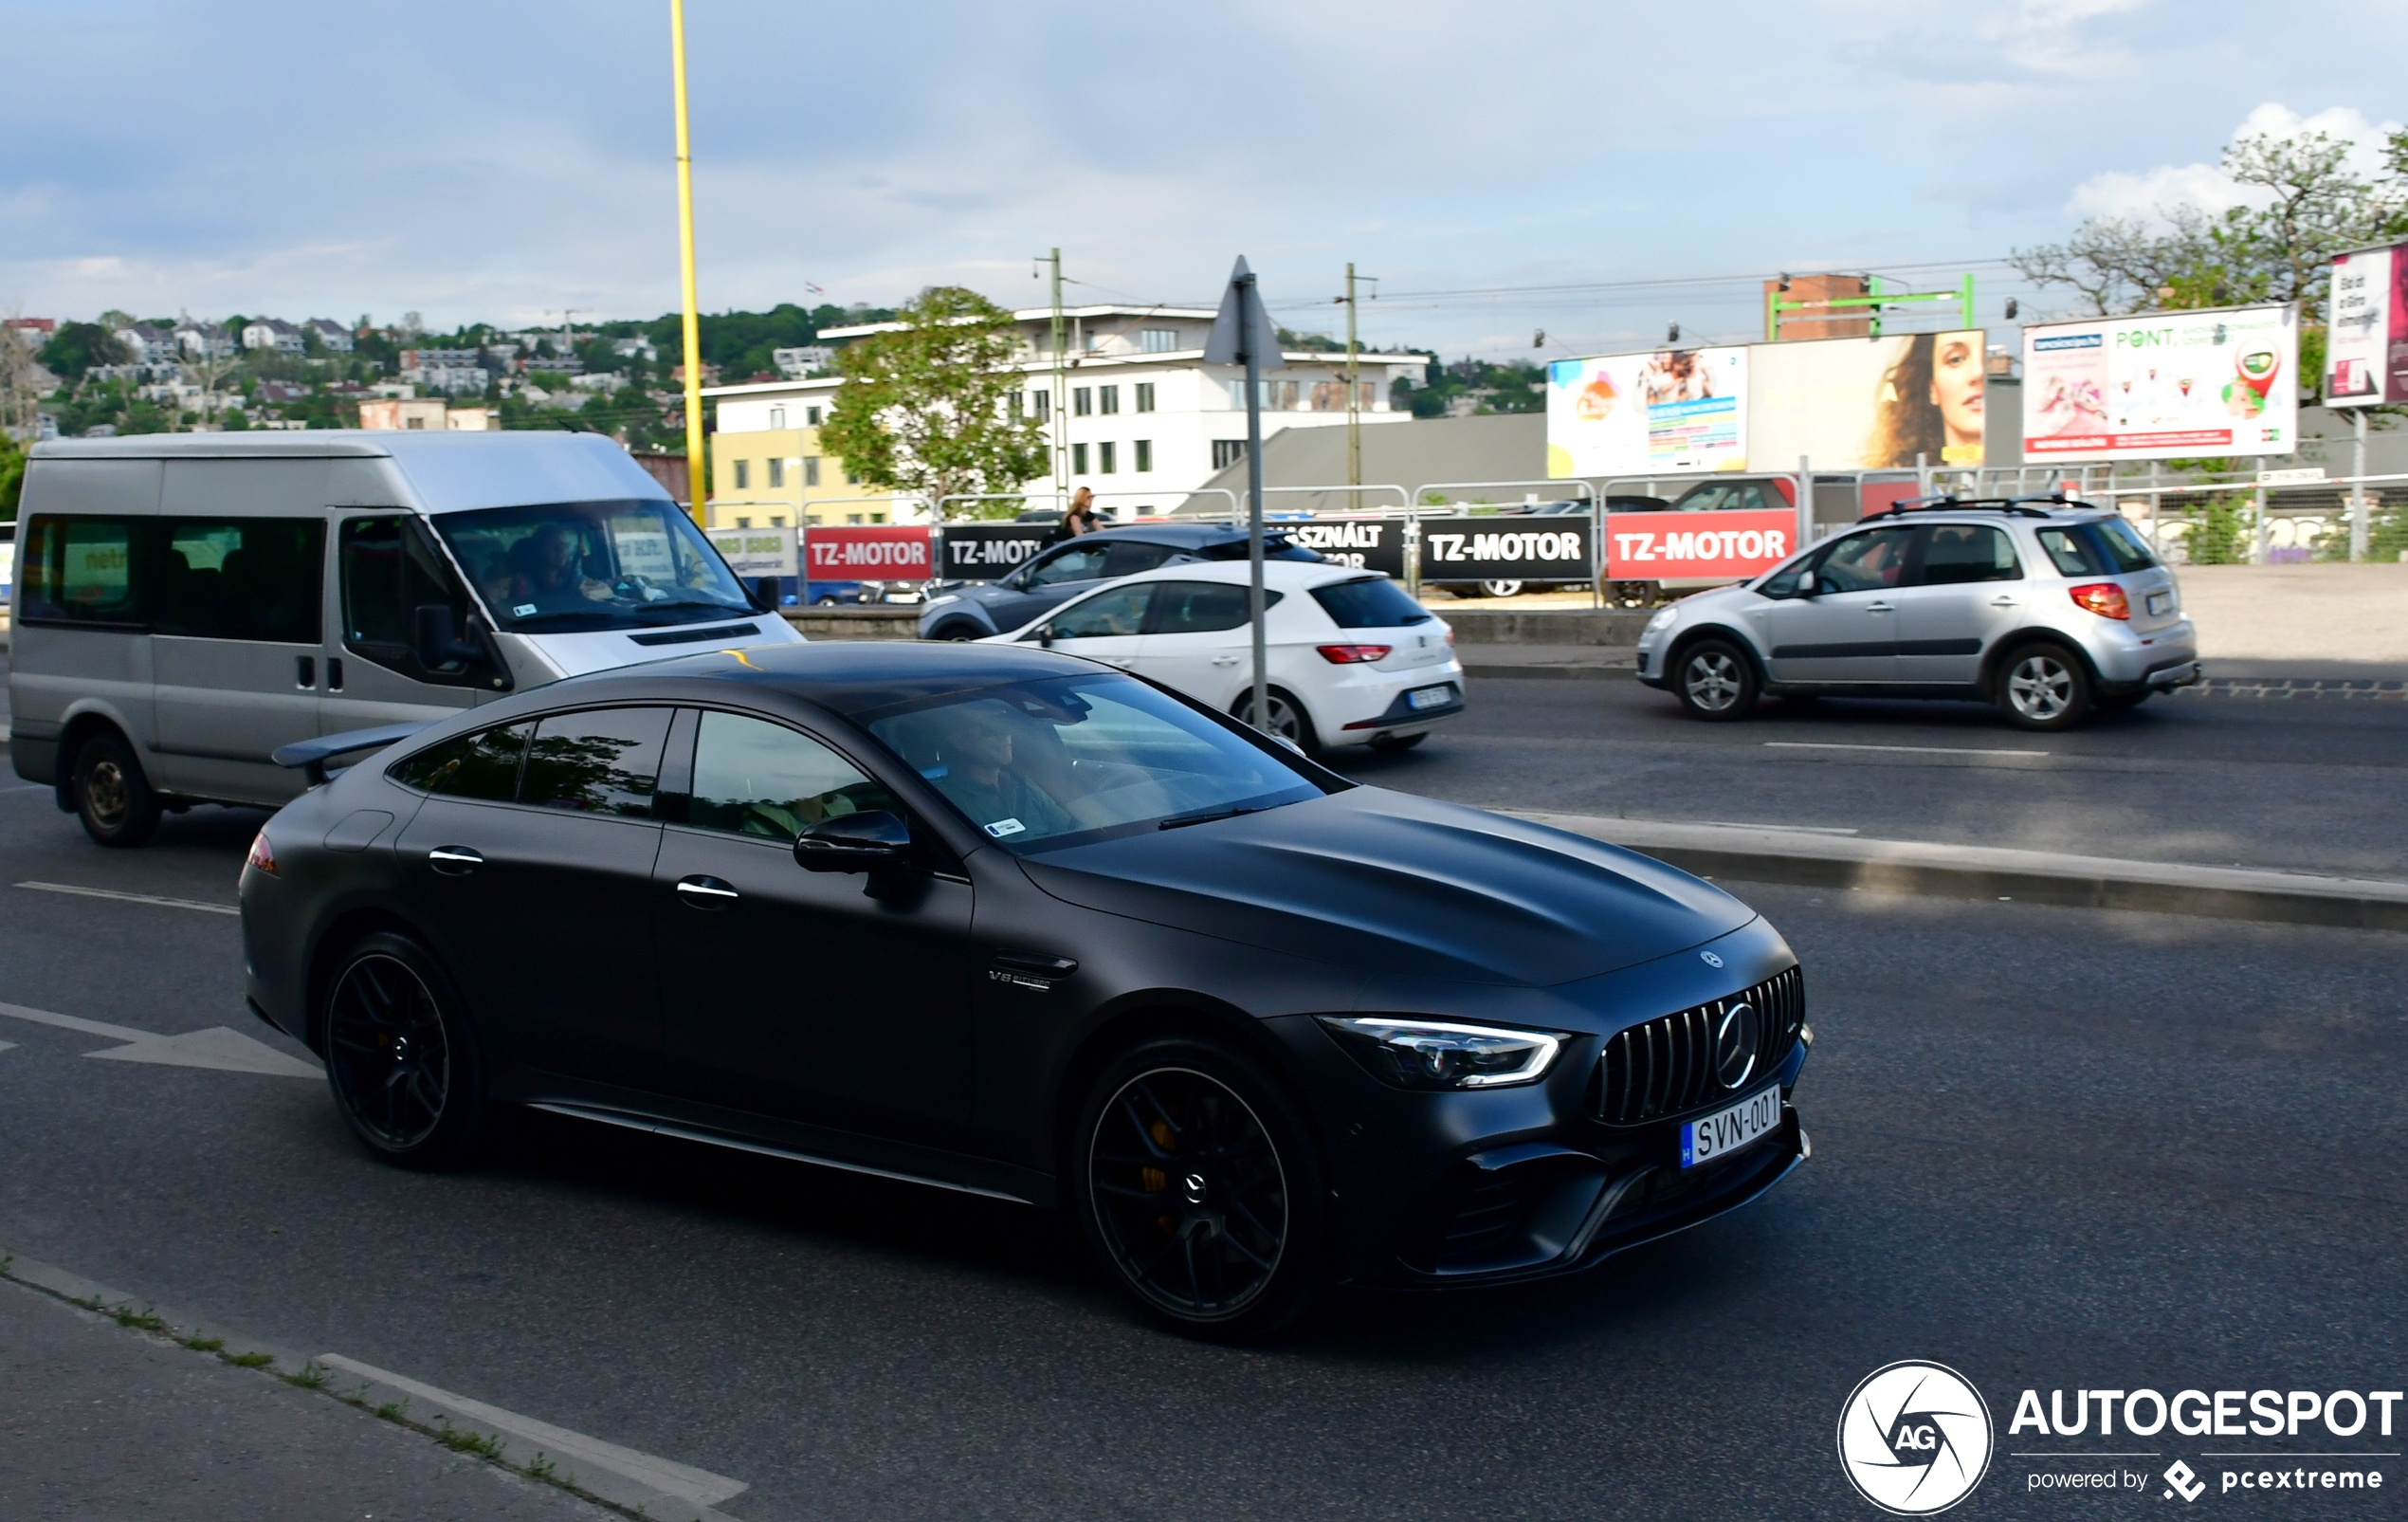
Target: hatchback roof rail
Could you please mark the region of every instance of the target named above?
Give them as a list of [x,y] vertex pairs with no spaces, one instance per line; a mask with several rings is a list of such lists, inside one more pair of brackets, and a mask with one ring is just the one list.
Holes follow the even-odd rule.
[[2062,492],[2049,494],[2004,498],[1960,499],[1944,493],[1896,502],[1883,511],[1869,515],[1866,521],[1900,517],[1909,513],[1928,511],[1994,511],[2037,519],[2047,519],[2052,516],[2049,508],[2031,504],[2047,504],[2056,506],[2087,506],[2090,504],[2069,502]]

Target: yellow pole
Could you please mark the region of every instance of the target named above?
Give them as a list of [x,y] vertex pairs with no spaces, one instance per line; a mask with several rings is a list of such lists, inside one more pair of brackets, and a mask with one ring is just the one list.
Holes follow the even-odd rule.
[[709,474],[704,448],[698,307],[696,290],[691,174],[682,0],[670,0],[675,106],[675,133],[683,296],[684,391],[691,514],[699,525],[704,523]]

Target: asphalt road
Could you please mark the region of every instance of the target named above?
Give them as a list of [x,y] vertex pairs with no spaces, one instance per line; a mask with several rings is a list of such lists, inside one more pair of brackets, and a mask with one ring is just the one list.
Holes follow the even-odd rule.
[[[2083,1466],[2003,1457],[2010,1450],[2097,1447],[2004,1431],[2020,1388],[2399,1388],[2408,1344],[2408,1204],[2396,1165],[2408,937],[2075,910],[1742,888],[1802,954],[1818,1040],[1799,1093],[1815,1157],[1754,1207],[1558,1285],[1450,1297],[1349,1293],[1286,1344],[1243,1351],[1186,1344],[1138,1323],[1041,1214],[534,1115],[512,1127],[489,1165],[463,1176],[410,1175],[364,1157],[313,1080],[85,1059],[106,1040],[1,1018],[0,1245],[293,1348],[332,1351],[753,1485],[724,1508],[739,1517],[1459,1518],[1874,1516],[1848,1489],[1832,1450],[1841,1401],[1876,1366],[1919,1357],[1961,1368],[1989,1398],[2002,1456],[1961,1516],[2059,1516],[2164,1503],[2146,1495],[2026,1494],[2027,1474]],[[169,1034],[222,1023],[275,1040],[242,1010],[236,921],[217,914],[0,887],[0,1000]],[[0,794],[5,876],[226,903],[256,814],[198,810],[140,853],[100,853],[37,791]],[[2211,1503],[2267,1515],[2365,1515],[2394,1502],[2339,1492],[2260,1501],[2237,1492]],[[2197,1439],[2113,1443],[2212,1471]],[[2370,1435],[2357,1443],[2226,1439],[2226,1449],[2403,1448]],[[1671,734],[1703,762],[1735,742]]]
[[1386,758],[1359,754],[1340,765],[1358,779],[1480,805],[1651,818],[1820,827],[1883,837],[2397,879],[2408,873],[2408,701],[2164,697],[2065,733],[2035,735],[2007,727],[1991,709],[1970,704],[1828,699],[1809,705],[1764,703],[1749,722],[1710,724],[1687,718],[1674,700],[1619,672],[1605,680],[1473,680],[1469,712],[1411,752]]

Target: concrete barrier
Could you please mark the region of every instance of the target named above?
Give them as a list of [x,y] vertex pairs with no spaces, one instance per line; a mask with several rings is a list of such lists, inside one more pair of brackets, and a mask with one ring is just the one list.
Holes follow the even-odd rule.
[[809,640],[908,640],[917,638],[918,607],[912,605],[891,606],[801,606],[780,610],[785,619]]
[[1576,610],[1555,609],[1520,610],[1453,602],[1432,608],[1454,630],[1458,645],[1526,645],[1630,647],[1635,645],[1652,611],[1640,609]]

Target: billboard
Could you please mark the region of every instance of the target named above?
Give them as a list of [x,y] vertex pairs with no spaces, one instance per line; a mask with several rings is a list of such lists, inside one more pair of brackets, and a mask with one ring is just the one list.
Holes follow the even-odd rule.
[[802,536],[807,580],[920,580],[931,578],[931,529],[922,525],[807,527]]
[[1750,354],[1744,346],[1560,359],[1549,365],[1546,394],[1548,477],[1650,476],[1745,468]]
[[2401,284],[2408,277],[2408,243],[2336,256],[2332,277],[2327,362],[2323,390],[2326,406],[2352,407],[2408,401],[2408,291]]
[[948,524],[941,531],[942,562],[939,578],[951,580],[994,580],[1008,575],[1041,549],[1055,529],[1051,523],[990,522]]
[[1496,517],[1427,518],[1420,521],[1419,576],[1423,581],[1468,581],[1488,579],[1585,582],[1591,578],[1590,520],[1568,516]]
[[1789,509],[1705,512],[1609,513],[1605,523],[1606,576],[1614,580],[1747,579],[1773,568],[1797,548],[1797,515]]
[[2298,333],[2293,309],[2287,304],[2157,314],[2037,325],[2024,329],[2023,452],[2026,462],[2141,460],[2215,456],[2289,455],[2296,449]]
[[797,530],[792,527],[762,528],[716,528],[705,530],[705,534],[738,576],[748,578],[767,577],[794,577],[798,575]]
[[1398,579],[1404,576],[1404,522],[1400,520],[1325,517],[1303,521],[1276,521],[1268,527],[1319,552],[1325,559],[1361,569],[1377,570]]
[[1750,468],[1772,471],[1795,470],[1801,457],[1827,469],[1914,468],[1920,455],[1928,466],[1980,467],[1984,458],[1985,332],[1965,330],[1886,337],[1788,341],[1753,346],[1750,361],[1747,456]]

